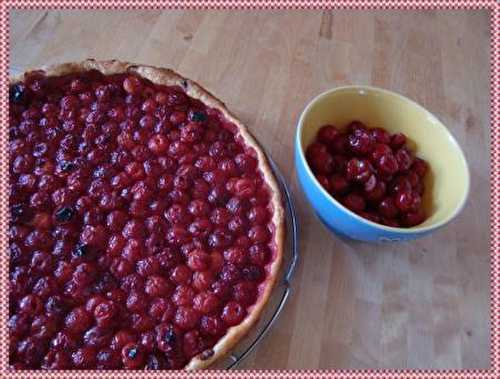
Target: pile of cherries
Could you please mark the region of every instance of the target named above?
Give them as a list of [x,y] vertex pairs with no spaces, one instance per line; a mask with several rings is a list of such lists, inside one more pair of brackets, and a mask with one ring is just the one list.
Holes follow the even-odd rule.
[[49,78],[37,72],[10,88],[10,301],[9,305],[10,365],[17,369],[121,369],[179,369],[198,353],[207,360],[214,353],[212,348],[231,326],[239,324],[258,297],[259,285],[266,279],[266,267],[272,259],[272,240],[270,194],[259,170],[256,155],[235,133],[235,126],[226,120],[221,113],[188,96],[181,86],[159,86],[133,75],[124,74],[105,76],[95,70],[82,73]]
[[422,196],[424,192],[424,178],[428,170],[427,162],[415,156],[406,144],[407,140],[403,133],[390,134],[384,128],[370,128],[358,121],[353,121],[342,131],[331,125],[322,126],[317,134],[316,139],[307,149],[306,158],[319,183],[337,200],[352,211],[371,221],[393,227],[411,227],[422,223],[426,217],[422,204]]

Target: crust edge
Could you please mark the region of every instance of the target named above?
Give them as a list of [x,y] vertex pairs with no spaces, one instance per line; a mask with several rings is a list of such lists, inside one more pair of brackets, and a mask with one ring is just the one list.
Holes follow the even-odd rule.
[[188,371],[207,368],[230,352],[235,345],[249,332],[251,328],[259,319],[262,312],[272,293],[280,270],[283,257],[283,248],[285,236],[285,229],[284,212],[282,204],[281,192],[271,169],[267,158],[258,142],[243,124],[226,108],[225,104],[193,80],[185,78],[171,69],[131,63],[115,60],[98,61],[93,59],[89,59],[81,62],[71,62],[49,66],[36,70],[29,70],[22,74],[10,78],[10,83],[14,84],[23,80],[25,75],[35,71],[43,71],[46,76],[58,76],[76,72],[92,70],[97,70],[106,75],[129,72],[133,72],[156,84],[165,85],[180,85],[190,97],[198,99],[208,106],[218,109],[227,119],[237,126],[239,133],[247,145],[254,149],[258,157],[258,166],[271,190],[271,203],[274,211],[272,221],[275,227],[274,236],[276,248],[274,260],[268,270],[268,277],[266,283],[257,301],[250,309],[248,314],[242,323],[229,328],[227,332],[213,347],[214,354],[209,358],[204,360],[200,358],[200,354],[192,358],[184,368]]

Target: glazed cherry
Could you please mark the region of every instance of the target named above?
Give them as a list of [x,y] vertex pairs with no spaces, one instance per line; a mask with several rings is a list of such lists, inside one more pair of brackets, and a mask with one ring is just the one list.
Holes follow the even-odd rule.
[[205,348],[205,341],[197,330],[193,330],[186,333],[183,338],[183,351],[187,357],[192,357],[202,352]]
[[349,182],[345,177],[341,175],[335,174],[330,178],[328,187],[324,187],[326,189],[337,195],[346,193],[348,191],[349,187]]
[[396,173],[399,169],[399,166],[398,161],[395,156],[391,153],[388,153],[383,155],[377,160],[376,164],[381,173],[388,175],[392,175]]
[[364,210],[366,206],[366,203],[363,197],[354,193],[351,193],[346,196],[343,201],[345,206],[356,213]]
[[106,240],[106,233],[104,227],[100,225],[94,226],[89,225],[85,226],[80,235],[80,240],[83,244],[88,246],[100,248],[104,247]]
[[330,182],[327,176],[325,175],[318,175],[316,178],[319,182],[322,187],[327,191],[330,192],[331,190]]
[[170,275],[171,279],[174,283],[181,284],[187,283],[191,278],[192,272],[186,265],[178,265],[172,270]]
[[247,261],[247,252],[242,249],[243,248],[236,247],[232,247],[230,248],[225,250],[224,253],[224,259],[228,262],[241,267],[245,265]]
[[40,299],[36,296],[32,295],[27,295],[23,298],[22,298],[18,305],[19,312],[26,315],[30,316],[32,315],[37,314],[41,311],[42,307],[42,303]]
[[208,292],[200,292],[193,300],[193,308],[199,312],[203,314],[209,314],[217,310],[219,306],[220,301],[215,294]]
[[134,76],[129,76],[124,80],[123,85],[123,89],[128,93],[133,95],[136,94],[140,93],[142,86],[141,80]]
[[409,191],[412,189],[412,185],[408,178],[404,176],[398,176],[389,183],[389,191],[391,194],[395,194],[401,191]]
[[223,321],[219,317],[215,316],[203,316],[200,321],[201,331],[204,334],[211,336],[219,336],[225,332],[226,327]]
[[402,190],[395,194],[395,204],[401,212],[408,212],[415,211],[419,208],[421,203],[421,199],[419,195],[412,191]]
[[66,317],[64,323],[67,330],[71,333],[81,333],[88,328],[89,328],[92,322],[91,316],[83,307],[79,307],[72,310]]
[[188,255],[188,257],[187,264],[190,269],[194,271],[202,271],[206,270],[209,266],[210,262],[210,257],[207,253],[202,250],[198,249],[191,251]]
[[215,279],[214,275],[211,271],[205,270],[207,271],[198,271],[193,273],[192,281],[192,285],[196,290],[201,291],[207,290],[212,284],[213,283]]
[[373,148],[373,141],[372,137],[368,131],[364,129],[356,129],[350,134],[348,138],[349,146],[352,152],[356,154],[365,155],[369,153]]
[[44,358],[41,368],[45,369],[52,370],[58,370],[71,368],[71,361],[68,353],[60,351],[50,350]]
[[190,287],[185,285],[179,285],[176,289],[172,296],[172,300],[175,305],[180,306],[184,305],[187,306],[192,304],[193,299],[195,295],[195,291]]
[[155,323],[155,320],[150,317],[149,315],[142,313],[133,313],[130,319],[131,327],[131,328],[138,333],[146,332],[146,331],[150,330],[154,327]]
[[153,153],[157,155],[161,155],[167,151],[169,145],[168,140],[164,136],[160,134],[155,134],[157,135],[152,136],[148,143],[148,147]]
[[145,357],[141,346],[137,344],[133,343],[129,343],[123,347],[121,351],[122,361],[124,366],[129,369],[136,369],[140,367],[144,364]]
[[192,215],[196,217],[208,216],[210,211],[210,207],[208,203],[202,200],[198,199],[190,202],[188,206],[188,212]]
[[100,350],[97,354],[96,358],[97,362],[97,368],[100,369],[108,369],[117,368],[118,366],[117,362],[118,360],[118,353],[109,348],[105,348]]
[[247,280],[252,281],[260,281],[265,277],[265,273],[264,272],[260,267],[261,266],[254,265],[250,265],[248,266],[243,268],[242,271],[242,277]]
[[164,321],[171,321],[175,313],[175,305],[170,301],[163,298],[155,298],[151,303],[149,310],[149,315],[157,320]]
[[320,144],[316,145],[312,144],[308,149],[306,154],[308,161],[312,168],[315,173],[327,175],[331,173],[334,168],[333,163],[334,165],[333,159],[331,155],[327,150],[325,146]]
[[250,209],[247,214],[248,221],[252,224],[261,224],[263,223],[268,219],[269,215],[268,210],[261,206],[255,206]]
[[119,330],[112,338],[110,345],[111,349],[121,351],[122,348],[129,343],[134,343],[136,340],[136,335],[132,332],[128,330],[124,329],[123,330]]
[[251,246],[249,250],[249,258],[251,262],[257,265],[262,266],[266,265],[271,257],[270,256],[270,251],[268,247],[266,245],[262,244],[256,244],[252,246]]
[[373,140],[378,143],[380,144],[387,145],[389,144],[391,140],[391,136],[390,135],[387,131],[382,128],[372,128],[374,129],[370,129],[370,133]]
[[425,215],[424,211],[420,208],[413,212],[409,212],[403,215],[402,221],[404,225],[408,226],[409,227],[417,225],[421,223],[425,220]]
[[119,310],[115,303],[112,301],[104,301],[94,307],[94,315],[96,322],[97,326],[104,328],[108,328],[113,325],[114,322]]
[[244,216],[243,216],[235,215],[229,222],[227,227],[230,232],[236,235],[240,234],[240,235],[245,233],[245,232],[248,228],[248,223]]
[[170,294],[172,287],[170,283],[164,278],[160,276],[151,276],[147,279],[145,287],[145,291],[148,295],[152,297],[159,296],[166,296]]
[[135,312],[139,312],[144,310],[147,306],[147,299],[142,291],[131,291],[127,297],[126,306],[130,311]]
[[72,361],[75,368],[84,369],[88,369],[94,366],[96,362],[96,350],[94,347],[86,346],[79,349],[72,353]]
[[174,111],[170,116],[169,121],[174,125],[178,125],[183,123],[187,120],[187,116],[185,112],[179,111]]
[[392,218],[396,217],[398,215],[399,211],[394,201],[391,197],[386,197],[386,198],[382,200],[378,206],[378,210],[380,214],[384,217],[389,219]]
[[406,137],[404,134],[400,133],[395,133],[391,138],[390,144],[393,149],[397,149],[403,146],[406,142]]
[[183,142],[192,144],[200,141],[203,135],[203,129],[198,123],[194,122],[191,122],[181,128],[180,140]]
[[407,149],[403,147],[398,150],[395,154],[396,162],[397,160],[399,170],[403,172],[408,170],[411,166],[413,162],[413,158],[410,151]]
[[389,145],[380,143],[374,144],[374,148],[371,154],[371,159],[372,163],[376,164],[380,159],[383,156],[392,153],[392,151]]
[[185,330],[189,330],[195,328],[198,323],[200,318],[200,314],[195,310],[191,308],[183,306],[180,306],[177,311],[174,317],[174,321],[176,325],[180,328]]
[[254,283],[249,281],[244,281],[234,285],[233,290],[233,296],[234,300],[241,304],[246,306],[250,305],[254,303],[257,295],[257,289]]
[[269,231],[265,226],[259,225],[255,225],[248,231],[248,235],[249,239],[255,243],[263,243],[268,242],[268,241],[271,236],[270,232]]
[[112,336],[112,334],[106,329],[96,326],[88,329],[83,336],[83,340],[86,346],[91,346],[97,348],[101,348],[108,344]]
[[154,275],[159,273],[160,269],[160,264],[158,258],[155,256],[151,256],[140,260],[136,262],[136,269],[137,273],[141,275],[142,277],[146,277]]
[[[365,199],[371,202],[376,203],[381,201],[384,196],[386,192],[386,185],[384,181],[379,180],[378,181],[374,175],[372,182],[376,182],[371,184],[369,179],[369,181],[365,183],[364,191],[364,195]],[[370,186],[365,185],[370,184]]]
[[241,154],[236,155],[234,159],[239,169],[244,173],[248,173],[254,171],[257,167],[257,160],[252,156],[248,154],[244,153],[239,153]]
[[422,159],[416,157],[412,166],[412,169],[416,172],[419,177],[424,177],[426,173],[428,170],[428,166],[427,162]]
[[381,221],[381,220],[380,216],[373,212],[370,212],[362,211],[358,213],[361,216],[366,219],[376,223],[380,223]]
[[338,130],[335,126],[331,125],[326,125],[322,127],[321,127],[319,131],[318,132],[317,137],[320,142],[326,144],[326,145],[334,143],[335,140],[338,136],[340,134]]
[[246,315],[246,312],[242,305],[234,301],[230,301],[232,302],[227,303],[222,312],[221,318],[227,325],[231,326],[239,324],[243,320]]
[[246,178],[244,178],[237,180],[234,184],[233,193],[237,196],[241,198],[248,198],[252,197],[255,193],[256,189],[256,185],[254,181],[250,179]]
[[346,169],[346,178],[350,181],[365,182],[369,179],[372,174],[372,169],[370,163],[364,159],[352,158],[347,162]]

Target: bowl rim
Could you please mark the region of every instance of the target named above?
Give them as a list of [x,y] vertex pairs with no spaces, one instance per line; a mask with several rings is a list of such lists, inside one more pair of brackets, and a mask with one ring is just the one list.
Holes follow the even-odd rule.
[[[383,231],[410,234],[422,233],[434,230],[445,225],[455,218],[464,208],[468,198],[470,190],[470,169],[464,153],[461,147],[453,135],[443,123],[433,114],[421,105],[409,98],[397,92],[378,87],[366,85],[349,85],[345,86],[335,87],[316,95],[306,106],[298,119],[295,144],[298,149],[300,159],[304,162],[305,170],[308,176],[312,177],[313,182],[325,196],[330,203],[349,216],[366,225]],[[301,138],[303,130],[305,116],[308,114],[313,105],[326,96],[332,93],[346,90],[354,90],[358,92],[365,90],[382,93],[386,95],[399,98],[427,114],[435,123],[440,128],[447,134],[450,141],[456,147],[465,168],[465,174],[466,186],[463,197],[452,212],[441,221],[425,226],[415,226],[407,228],[397,227],[391,227],[371,221],[362,217],[350,210],[338,201],[323,188],[313,173],[306,160]]]

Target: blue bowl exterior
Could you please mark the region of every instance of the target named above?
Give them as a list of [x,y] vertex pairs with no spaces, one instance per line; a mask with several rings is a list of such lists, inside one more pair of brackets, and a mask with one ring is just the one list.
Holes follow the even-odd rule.
[[297,136],[295,147],[295,161],[296,173],[302,190],[311,204],[317,215],[328,229],[341,236],[357,240],[371,242],[386,242],[412,240],[431,233],[434,229],[418,232],[412,232],[410,228],[408,231],[402,232],[398,230],[390,230],[379,228],[367,222],[362,221],[339,205],[335,204],[327,194],[321,189],[316,181],[307,171],[306,162],[301,153],[301,147]]

